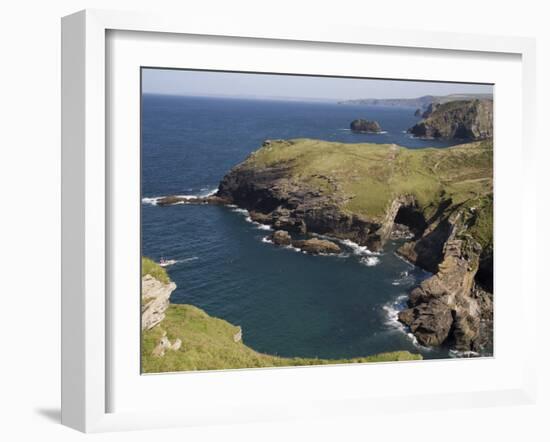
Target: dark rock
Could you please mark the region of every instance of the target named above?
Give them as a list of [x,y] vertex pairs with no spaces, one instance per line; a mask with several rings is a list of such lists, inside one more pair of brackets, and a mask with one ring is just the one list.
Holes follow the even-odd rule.
[[217,195],[213,195],[205,197],[183,196],[173,195],[175,196],[168,196],[160,198],[157,200],[156,204],[161,207],[165,206],[169,206],[179,204],[193,204],[197,205],[201,204],[224,205],[230,203],[227,199]]
[[452,101],[440,104],[433,103],[423,115],[424,119],[409,129],[409,132],[418,137],[429,138],[461,139],[468,140],[481,140],[493,137],[493,101],[489,99],[476,100],[468,100]]
[[292,245],[308,253],[317,254],[323,253],[326,254],[336,254],[341,252],[341,248],[335,243],[330,241],[316,238],[311,238],[313,239],[301,240],[292,241]]
[[303,234],[306,233],[306,225],[304,221],[301,217],[297,216],[297,214],[294,210],[287,208],[279,207],[272,212],[273,226],[277,229],[286,230]]
[[414,114],[414,116],[418,116],[417,117],[422,115],[422,111],[419,107],[418,110],[417,108]]
[[268,225],[271,224],[272,220],[272,215],[271,213],[265,214],[264,213],[251,210],[249,213],[250,218],[254,221],[259,223]]
[[413,322],[415,318],[414,308],[408,308],[408,309],[401,311],[398,313],[398,317],[399,321],[408,326],[410,326]]
[[272,240],[274,244],[282,246],[290,245],[292,241],[292,239],[290,235],[287,231],[281,230],[276,230],[271,236],[271,240]]
[[380,125],[377,121],[373,121],[361,119],[358,119],[351,122],[350,126],[351,130],[355,132],[366,133],[378,133],[382,130]]
[[435,299],[429,303],[420,305],[416,307],[400,312],[399,316],[399,320],[408,325],[411,330],[421,345],[428,346],[436,346],[440,345],[448,339],[453,323],[453,317],[451,309],[442,301]]

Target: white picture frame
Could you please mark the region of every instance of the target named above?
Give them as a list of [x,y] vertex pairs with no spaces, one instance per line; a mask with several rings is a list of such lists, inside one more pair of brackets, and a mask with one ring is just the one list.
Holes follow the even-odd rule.
[[[404,31],[397,33],[393,31],[339,26],[320,28],[310,25],[295,27],[281,23],[211,22],[194,17],[180,18],[87,9],[62,19],[62,355],[62,424],[87,432],[193,425],[226,422],[244,422],[314,416],[359,415],[381,410],[391,412],[402,411],[414,406],[415,410],[508,404],[533,403],[535,394],[534,339],[526,339],[515,379],[505,386],[448,392],[431,391],[421,396],[416,393],[369,396],[360,392],[352,397],[337,393],[296,401],[255,404],[253,391],[227,412],[199,407],[192,413],[184,408],[113,410],[108,397],[114,387],[110,373],[113,357],[109,339],[109,328],[115,318],[110,310],[109,289],[109,252],[112,203],[110,194],[109,135],[105,127],[111,112],[108,106],[109,82],[108,57],[114,54],[108,50],[107,36],[110,31],[152,33],[156,36],[216,36],[222,39],[238,38],[259,41],[284,42],[286,46],[304,44],[337,44],[340,48],[355,47],[400,48],[404,50],[422,49],[445,52],[468,52],[482,58],[484,54],[508,54],[521,58],[521,149],[517,151],[523,166],[521,237],[521,308],[525,310],[536,303],[534,281],[526,277],[528,257],[534,256],[535,188],[534,166],[535,50],[534,41],[526,38]],[[201,373],[197,379],[235,382],[238,377],[254,384],[260,377],[271,376],[278,382],[304,381],[315,372],[289,368],[262,372],[251,370],[229,373]],[[519,319],[525,336],[534,336],[535,324],[525,315]],[[324,367],[323,376],[330,376],[343,367]],[[427,362],[436,371],[445,369],[440,362]],[[412,362],[399,371],[419,371]],[[165,387],[172,382],[168,375],[161,378]],[[506,324],[495,325],[504,329]]]

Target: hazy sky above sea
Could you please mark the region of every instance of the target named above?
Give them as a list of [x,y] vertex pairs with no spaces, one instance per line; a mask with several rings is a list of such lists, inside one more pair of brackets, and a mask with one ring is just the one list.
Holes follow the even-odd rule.
[[147,68],[142,71],[142,89],[144,93],[203,96],[226,96],[248,98],[303,99],[320,100],[340,100],[364,98],[414,98],[426,95],[445,95],[459,93],[492,93],[492,86],[477,84],[390,80],[366,79],[260,74],[154,69]]

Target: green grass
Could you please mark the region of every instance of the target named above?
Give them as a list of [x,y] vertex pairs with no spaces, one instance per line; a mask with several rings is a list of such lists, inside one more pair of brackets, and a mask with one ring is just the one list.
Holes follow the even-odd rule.
[[[295,181],[317,189],[325,194],[332,193],[345,198],[348,202],[344,208],[350,212],[373,219],[381,219],[394,197],[402,195],[413,195],[422,209],[429,211],[443,199],[451,199],[454,204],[462,204],[469,200],[476,200],[492,193],[492,170],[493,156],[492,141],[475,142],[444,149],[429,148],[421,149],[407,149],[396,145],[364,144],[350,144],[308,139],[273,142],[252,154],[240,167],[254,170],[284,165],[289,168],[289,176]],[[328,185],[327,176],[337,186]]]
[[[166,318],[158,325],[142,334],[142,372],[151,373],[182,371],[272,367],[317,365],[351,363],[401,361],[422,359],[421,355],[415,354],[405,351],[392,352],[359,358],[334,360],[307,358],[286,358],[260,353],[247,346],[242,342],[234,342],[233,338],[239,328],[221,319],[212,317],[202,310],[191,305],[171,304],[166,312]],[[163,357],[152,356],[152,352],[165,331],[171,342],[178,338],[182,340],[182,347],[176,351],[168,350]],[[243,330],[244,340],[246,340],[246,330]]]
[[142,277],[148,274],[153,277],[165,284],[169,283],[170,281],[169,277],[165,269],[151,259],[146,257],[142,257],[142,262],[141,269]]

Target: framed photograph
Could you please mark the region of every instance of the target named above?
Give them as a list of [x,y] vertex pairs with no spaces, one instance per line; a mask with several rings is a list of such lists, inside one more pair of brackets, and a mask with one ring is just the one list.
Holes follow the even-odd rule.
[[[231,23],[222,26],[195,19],[173,21],[167,17],[85,10],[63,19],[63,129],[62,422],[83,432],[343,415],[364,415],[372,412],[478,406],[532,402],[534,395],[533,337],[535,326],[528,311],[535,298],[534,282],[525,271],[534,246],[534,178],[527,173],[533,153],[534,44],[530,39],[333,27],[325,29]],[[510,256],[511,230],[520,249]]]

